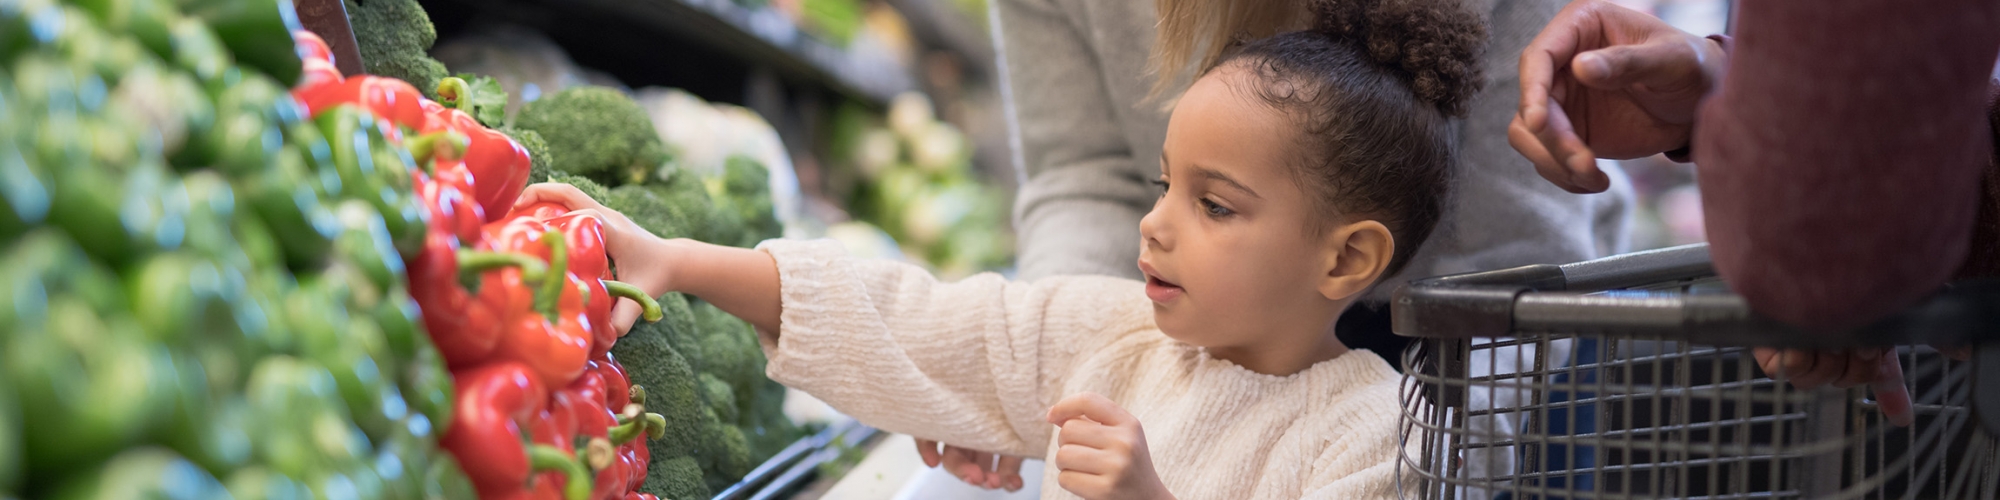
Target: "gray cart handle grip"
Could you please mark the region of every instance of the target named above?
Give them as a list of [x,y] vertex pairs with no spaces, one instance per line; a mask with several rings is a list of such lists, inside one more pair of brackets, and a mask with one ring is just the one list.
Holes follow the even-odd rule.
[[1392,300],[1393,331],[1405,337],[1434,338],[1500,337],[1529,332],[1597,335],[1606,337],[1670,340],[1722,346],[1756,346],[1827,349],[1916,344],[1940,346],[1967,345],[2000,336],[2000,281],[1978,280],[1956,282],[1912,308],[1867,327],[1844,331],[1806,331],[1757,315],[1739,295],[1722,290],[1688,293],[1678,290],[1627,290],[1713,277],[1714,273],[1706,243],[1626,254],[1564,265],[1537,265],[1416,280],[1397,289]]

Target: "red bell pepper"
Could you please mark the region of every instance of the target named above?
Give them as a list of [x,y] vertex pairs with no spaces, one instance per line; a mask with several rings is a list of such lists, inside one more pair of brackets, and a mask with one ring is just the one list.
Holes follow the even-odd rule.
[[443,106],[449,110],[442,115],[449,120],[449,125],[469,136],[472,141],[467,153],[466,162],[478,180],[476,197],[485,209],[490,221],[500,220],[525,188],[532,165],[531,158],[525,148],[504,134],[486,127],[461,109],[465,103],[461,98],[467,90],[467,82],[455,77],[447,77],[440,81],[437,91]]
[[574,456],[547,444],[524,444],[522,429],[532,424],[538,409],[548,397],[545,389],[526,367],[516,363],[497,363],[454,373],[457,393],[454,421],[440,443],[454,455],[482,498],[507,498],[522,495],[530,486],[529,479],[535,472],[551,470],[560,471],[568,480],[585,486],[579,494],[572,490],[564,497],[570,500],[584,500],[588,496],[589,472]]
[[364,75],[337,82],[296,89],[293,93],[307,108],[312,115],[317,116],[322,110],[329,109],[345,104],[355,104],[372,113],[377,119],[386,121],[394,125],[429,132],[423,128],[428,120],[423,108],[425,100],[420,92],[408,83],[392,78]]
[[610,325],[612,308],[617,298],[631,299],[641,304],[645,321],[658,321],[660,316],[656,301],[638,287],[612,280],[608,256],[604,248],[603,223],[599,217],[584,213],[570,213],[563,205],[552,203],[537,203],[514,210],[508,217],[533,217],[562,232],[569,249],[568,271],[584,279],[589,292],[585,301],[586,314],[593,328],[592,358],[602,357],[615,343],[618,337],[617,330]]
[[303,68],[302,77],[296,88],[309,88],[324,84],[342,82],[344,78],[336,66],[329,45],[319,36],[309,30],[294,30],[293,35],[296,47],[302,56]]
[[[543,262],[518,254],[460,251],[449,234],[434,232],[427,235],[426,246],[411,268],[410,285],[412,294],[422,310],[426,327],[449,367],[458,368],[473,366],[489,358],[498,346],[504,332],[503,313],[508,304],[529,304],[525,294],[519,297],[510,295],[509,283],[513,283],[515,289],[526,288],[519,283],[538,280],[547,271]],[[463,273],[479,273],[482,284],[480,296],[475,296],[460,285]]]
[[567,271],[567,248],[560,233],[548,229],[533,241],[525,239],[528,231],[544,227],[538,222],[525,219],[514,219],[496,237],[489,228],[487,244],[499,250],[543,257],[548,263],[548,273],[540,279],[532,293],[532,307],[511,306],[497,308],[505,313],[502,339],[495,355],[503,359],[518,361],[528,366],[549,386],[566,386],[583,372],[590,353],[593,336],[583,309],[584,282]]

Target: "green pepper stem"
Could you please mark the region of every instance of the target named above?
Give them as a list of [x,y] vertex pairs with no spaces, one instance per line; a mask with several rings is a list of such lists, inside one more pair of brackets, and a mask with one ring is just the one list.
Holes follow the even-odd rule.
[[587,464],[593,471],[602,470],[610,466],[617,456],[616,446],[611,441],[604,438],[591,438],[585,446],[585,455]]
[[660,413],[646,413],[644,420],[647,424],[647,434],[650,439],[663,439],[665,435],[667,424],[665,419]]
[[465,80],[455,77],[447,77],[440,80],[435,90],[441,104],[450,109],[463,109],[466,100],[464,96],[469,90],[469,85]]
[[646,389],[642,386],[638,384],[631,384],[628,391],[629,395],[628,398],[631,403],[643,405],[646,399]]
[[542,444],[528,445],[528,452],[531,470],[536,472],[552,470],[561,471],[568,479],[564,493],[565,500],[588,500],[593,488],[593,475],[584,465],[569,454],[553,446]]
[[662,318],[663,314],[657,301],[643,290],[636,286],[628,283],[611,280],[601,280],[612,297],[620,297],[636,301],[642,306],[642,318],[648,322],[658,321]]
[[469,136],[454,130],[442,130],[419,135],[408,139],[403,143],[411,153],[415,161],[427,174],[436,175],[433,160],[439,157],[456,159],[462,158],[469,145]]
[[469,250],[460,250],[457,256],[461,275],[468,273],[481,273],[491,270],[508,267],[517,267],[522,270],[523,280],[531,282],[542,279],[547,273],[546,264],[530,256],[518,253]]
[[559,303],[564,287],[567,283],[567,245],[561,232],[549,230],[541,237],[541,242],[550,248],[550,257],[548,264],[549,272],[543,276],[542,288],[536,297],[535,308],[552,324],[558,322],[560,317]]
[[648,433],[649,420],[645,418],[633,418],[609,429],[608,436],[612,445],[621,446],[640,436]]

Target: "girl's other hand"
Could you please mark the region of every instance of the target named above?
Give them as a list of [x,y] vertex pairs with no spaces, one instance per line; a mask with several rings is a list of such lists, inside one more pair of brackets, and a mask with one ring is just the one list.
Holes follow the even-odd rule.
[[1809,390],[1828,385],[1843,389],[1865,384],[1869,386],[1879,408],[1890,423],[1899,426],[1910,426],[1913,422],[1913,406],[1895,348],[1872,348],[1832,351],[1762,348],[1754,348],[1753,353],[1759,366],[1766,374],[1775,378],[1781,375],[1797,388]]
[[[671,266],[666,265],[665,253],[669,250],[665,241],[635,223],[623,214],[608,208],[571,185],[560,183],[539,183],[527,187],[516,201],[516,208],[539,203],[552,203],[562,205],[572,212],[588,213],[601,221],[606,250],[616,266],[618,280],[637,286],[651,296],[658,296],[670,291]],[[638,304],[631,301],[619,301],[613,310],[613,325],[621,335],[626,332],[642,312]]]
[[1081,393],[1064,398],[1048,411],[1047,422],[1059,426],[1058,449],[1053,465],[1060,470],[1058,482],[1065,490],[1089,500],[1156,500],[1174,498],[1159,479],[1153,466],[1141,426],[1136,417],[1103,396],[1092,393]]
[[1020,490],[1025,482],[1019,473],[1023,461],[1021,457],[1001,455],[948,445],[942,445],[937,441],[916,439],[915,444],[925,465],[934,468],[943,466],[946,471],[965,483],[987,490],[1002,489],[1011,492]]

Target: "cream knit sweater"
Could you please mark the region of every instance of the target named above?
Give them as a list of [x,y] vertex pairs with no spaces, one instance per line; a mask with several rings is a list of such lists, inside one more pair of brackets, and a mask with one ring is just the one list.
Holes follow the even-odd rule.
[[[779,339],[764,342],[769,377],[819,398],[863,422],[883,429],[972,448],[1053,460],[1056,427],[1044,422],[1046,409],[1065,396],[1088,391],[1107,396],[1140,419],[1158,475],[1180,499],[1337,499],[1394,498],[1395,477],[1398,374],[1383,360],[1368,351],[1354,351],[1283,378],[1255,373],[1163,335],[1154,324],[1152,307],[1139,282],[1105,277],[1057,277],[1021,284],[989,274],[944,284],[920,268],[900,263],[850,258],[836,243],[771,240],[760,246],[776,260],[781,280],[782,313]],[[1056,466],[1045,467],[1042,499],[1077,498],[1058,486]]]

